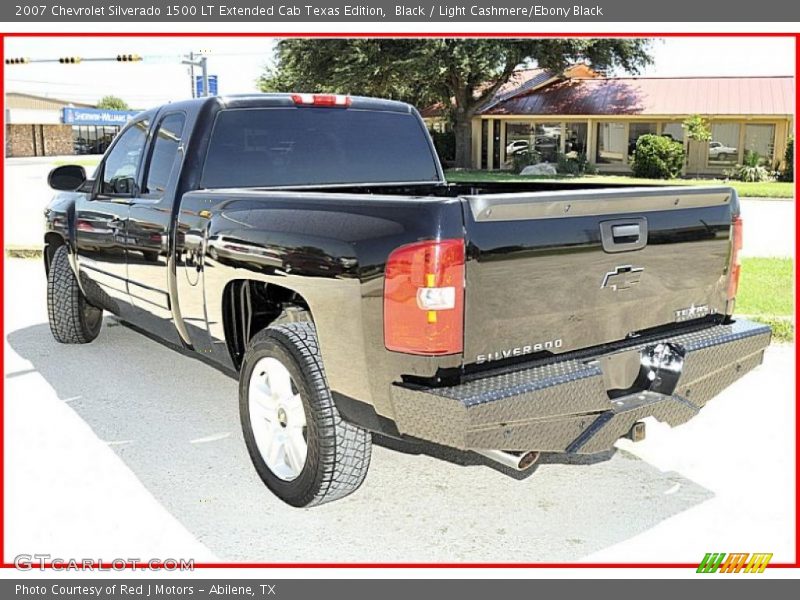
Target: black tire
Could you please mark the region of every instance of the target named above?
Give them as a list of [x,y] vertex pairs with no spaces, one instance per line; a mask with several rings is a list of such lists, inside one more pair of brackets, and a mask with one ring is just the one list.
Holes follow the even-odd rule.
[[[314,506],[343,498],[358,489],[366,476],[371,456],[371,434],[365,430],[342,420],[334,403],[326,380],[319,351],[315,327],[312,322],[296,322],[266,328],[252,338],[245,354],[240,375],[240,414],[246,446],[258,474],[269,489],[284,502],[296,507]],[[251,423],[248,395],[250,379],[257,362],[266,357],[276,358],[287,369],[302,400],[306,421],[307,458],[303,469],[295,479],[287,481],[275,475],[266,464],[257,446]]]
[[102,325],[102,310],[89,304],[81,290],[69,262],[67,247],[62,245],[55,250],[49,269],[47,287],[48,317],[51,331],[57,342],[69,344],[84,344],[93,341],[98,335]]
[[716,160],[719,161],[724,162],[728,160],[728,155],[725,153],[721,153],[717,155]]

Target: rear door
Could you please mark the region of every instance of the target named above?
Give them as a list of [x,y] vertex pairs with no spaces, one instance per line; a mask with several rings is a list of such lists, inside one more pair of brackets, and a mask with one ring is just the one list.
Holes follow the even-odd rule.
[[172,309],[169,291],[170,245],[171,226],[175,193],[183,152],[182,138],[185,129],[186,115],[181,111],[167,112],[157,117],[144,166],[141,191],[132,199],[126,234],[126,245],[128,268],[128,287],[132,302],[137,307],[135,322],[157,336],[177,344],[180,342],[172,317]]
[[732,211],[739,211],[735,194],[728,188],[642,188],[636,189],[473,196],[464,203],[467,240],[465,336],[465,363],[483,363],[543,352],[555,354],[617,341],[655,327],[725,313],[727,306],[727,285]]

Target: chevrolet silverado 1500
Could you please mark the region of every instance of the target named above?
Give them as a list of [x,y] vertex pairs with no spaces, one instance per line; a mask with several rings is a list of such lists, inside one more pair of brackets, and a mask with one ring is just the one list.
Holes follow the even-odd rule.
[[159,341],[214,365],[239,379],[239,404],[245,443],[259,476],[280,499],[299,507],[342,498],[360,487],[369,467],[372,433],[439,444],[481,454],[511,469],[529,469],[541,452],[594,453],[609,450],[620,437],[642,438],[647,416],[676,426],[695,416],[710,399],[761,362],[772,333],[768,327],[733,317],[743,230],[736,193],[728,187],[674,187],[541,190],[543,184],[447,184],[422,119],[411,106],[398,102],[336,95],[274,94],[207,98],[170,104],[139,114],[120,132],[90,179],[79,165],[57,167],[48,180],[59,192],[46,210],[45,256],[50,326],[59,343],[89,343],[99,335],[104,310]]

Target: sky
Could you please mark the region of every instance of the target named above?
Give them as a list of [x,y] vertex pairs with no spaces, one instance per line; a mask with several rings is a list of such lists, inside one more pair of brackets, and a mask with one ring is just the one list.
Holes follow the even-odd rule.
[[[84,63],[76,65],[34,64],[5,66],[6,90],[42,95],[75,102],[95,103],[106,94],[119,95],[133,107],[140,109],[191,97],[191,82],[187,66],[180,65],[180,57],[191,52],[205,51],[208,56],[209,73],[219,77],[219,94],[230,94],[257,91],[256,80],[273,58],[275,39],[266,37],[238,38],[142,38],[130,37],[108,38],[76,38],[6,38],[5,57],[56,58],[64,56],[99,57],[115,56],[120,53],[141,55],[146,59],[139,63]],[[794,39],[745,37],[739,38],[709,38],[665,38],[654,40],[650,51],[655,61],[641,75],[661,77],[688,76],[713,76],[793,75],[794,71]]]

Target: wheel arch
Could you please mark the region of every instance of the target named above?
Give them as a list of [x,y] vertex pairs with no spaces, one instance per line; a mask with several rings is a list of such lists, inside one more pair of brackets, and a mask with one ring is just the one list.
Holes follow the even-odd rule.
[[45,234],[44,239],[43,259],[46,273],[49,274],[50,267],[54,255],[57,249],[62,246],[67,244],[67,243],[63,236],[58,233],[52,231]]
[[313,315],[307,299],[299,292],[287,287],[254,279],[240,278],[228,282],[223,290],[222,307],[223,325],[227,347],[232,362],[236,369],[240,368],[248,342],[260,331],[273,324],[303,321],[313,321]]

